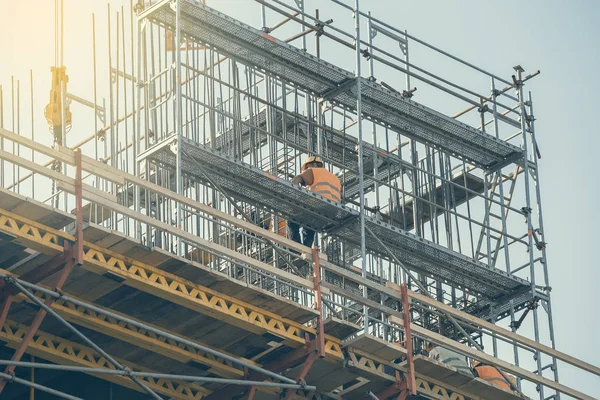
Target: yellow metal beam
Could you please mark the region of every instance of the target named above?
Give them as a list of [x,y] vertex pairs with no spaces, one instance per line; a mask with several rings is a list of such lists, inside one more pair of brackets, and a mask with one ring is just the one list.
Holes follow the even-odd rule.
[[[195,348],[185,343],[161,336],[123,321],[74,304],[58,298],[49,306],[68,321],[133,345],[186,364],[192,361],[211,367],[207,371],[212,374],[225,378],[243,379],[244,371],[242,367],[222,358]],[[129,316],[125,317],[181,337],[179,333],[170,331],[162,327],[156,326]],[[258,391],[278,395],[282,390],[272,387],[257,387]],[[21,293],[14,299],[15,303],[27,302],[33,304],[31,300]],[[260,366],[262,366],[256,362],[230,354],[219,349],[214,349],[247,362]],[[42,292],[36,292],[33,294],[41,300],[47,299]],[[203,346],[213,348],[204,343],[185,337],[186,340],[191,341]],[[1,272],[17,277],[16,275],[0,268]],[[109,311],[114,314],[123,315],[115,310]],[[69,297],[77,298],[69,293]],[[103,309],[100,305],[94,306]]]
[[[57,364],[109,369],[115,370],[115,367],[99,354],[90,348],[38,330],[28,347],[27,353]],[[212,392],[207,389],[198,385],[164,379],[145,378],[138,378],[156,392],[178,400],[198,400]],[[0,332],[0,339],[7,342],[7,346],[17,349],[27,331],[28,326],[7,320]],[[101,374],[91,374],[99,378],[110,381],[137,391],[143,390],[130,379],[124,376]],[[153,372],[147,369],[117,358],[118,361],[136,371]]]
[[[257,334],[271,333],[283,338],[286,345],[293,347],[303,346],[305,342],[305,333],[315,336],[316,330],[262,309],[169,273],[90,243],[84,241],[84,269],[101,275],[110,272],[125,279],[124,284],[212,317]],[[59,236],[70,241],[72,236],[11,213],[0,209],[0,216],[5,222],[0,224],[0,230],[16,237],[19,242],[28,247],[36,248],[45,254],[54,254],[63,247],[57,244]],[[332,361],[344,360],[339,338],[326,335],[325,340],[326,357]],[[44,239],[49,237],[53,240]]]
[[[244,376],[243,368],[234,364],[230,361],[199,350],[184,343],[160,336],[117,319],[97,312],[81,306],[77,306],[62,299],[58,299],[51,304],[52,308],[68,321],[133,345],[156,353],[182,363],[193,361],[210,367],[209,372],[221,377],[238,379]],[[126,318],[136,320],[144,324],[167,332],[180,337],[180,333],[170,331],[164,328],[141,321],[127,315]],[[34,303],[22,294],[15,298],[14,302],[18,303],[24,301]],[[186,337],[185,339],[206,347],[211,347],[204,343]],[[33,293],[42,300],[46,297],[40,292]],[[247,359],[241,358],[241,360],[261,366],[259,364]],[[114,310],[109,311],[115,314],[121,314]],[[223,352],[220,348],[214,350]],[[104,308],[100,306],[95,305],[95,307]],[[0,269],[3,273],[7,271]],[[69,294],[70,297],[76,297]]]
[[[475,400],[484,400],[471,396],[467,397],[461,393],[459,389],[451,387],[444,383],[423,375],[416,373],[416,379],[417,393],[438,400],[464,400],[468,399]],[[390,363],[385,361],[358,351],[348,352],[349,360],[349,364],[354,368],[360,370],[387,380],[392,384],[396,381],[394,376],[385,372],[385,365],[399,371],[406,372],[406,369],[396,364]]]
[[15,242],[29,248],[34,249],[48,255],[55,256],[63,251],[62,241],[67,240],[71,242],[75,242],[75,237],[64,232],[50,228],[40,224],[35,221],[20,216],[5,210],[0,210],[0,231],[15,237]]
[[[230,361],[206,352],[201,351],[186,344],[161,336],[119,320],[73,304],[59,299],[52,303],[51,307],[68,321],[144,349],[185,364],[191,361],[211,367],[206,371],[222,378],[244,379],[244,369]],[[258,391],[274,394],[280,393],[281,389],[270,387],[257,387]],[[15,302],[25,301],[34,303],[23,295],[19,295]],[[168,332],[175,335],[179,333],[169,331],[164,328],[156,326],[143,322],[143,323]],[[203,343],[186,337],[185,339],[206,347],[211,347]],[[36,291],[35,295],[41,299],[45,299],[42,293]],[[239,358],[245,361],[260,366],[261,365],[245,358]],[[109,310],[113,313],[120,314],[114,310]],[[136,319],[127,315],[128,319]],[[221,352],[224,350],[214,349]],[[95,305],[98,309],[102,307]]]

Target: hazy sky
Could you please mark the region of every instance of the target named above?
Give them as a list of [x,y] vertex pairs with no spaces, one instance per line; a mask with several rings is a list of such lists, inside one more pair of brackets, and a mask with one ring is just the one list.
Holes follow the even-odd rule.
[[[503,77],[509,78],[514,65],[521,64],[528,73],[538,69],[543,73],[526,86],[534,95],[537,138],[542,155],[540,173],[555,326],[558,349],[596,365],[600,364],[600,345],[596,337],[600,330],[598,285],[600,280],[597,257],[599,215],[594,204],[600,197],[597,153],[600,148],[598,124],[595,120],[598,107],[595,99],[600,91],[598,75],[600,56],[600,1],[466,1],[432,1],[362,0],[363,11],[371,7],[373,15]],[[33,69],[35,89],[36,132],[48,131],[40,111],[48,100],[49,68],[53,63],[53,0],[0,0],[0,25],[3,29],[0,44],[0,79],[6,102],[12,74],[21,82],[23,112],[29,117],[29,70]],[[69,92],[89,98],[91,91],[91,13],[96,12],[99,49],[106,37],[106,0],[65,0],[65,62],[70,73]],[[560,364],[561,382],[595,397],[600,397],[600,379]],[[209,0],[208,4],[236,15],[255,13],[255,26],[260,21],[255,2],[248,0]],[[90,126],[76,126],[75,122],[69,141],[73,143],[93,132]],[[327,15],[328,7],[322,5],[321,18],[348,19],[348,15]],[[115,12],[122,5],[129,7],[129,0],[110,1]],[[22,121],[21,132],[28,135],[29,121]],[[50,134],[40,140],[50,145]],[[345,67],[353,71],[353,64]]]

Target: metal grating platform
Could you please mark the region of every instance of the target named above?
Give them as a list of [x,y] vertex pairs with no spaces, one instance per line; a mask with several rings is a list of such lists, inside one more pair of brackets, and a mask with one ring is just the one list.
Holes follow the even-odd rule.
[[[410,268],[418,272],[464,288],[468,288],[487,297],[495,299],[511,294],[529,285],[525,280],[511,276],[504,272],[481,263],[429,241],[382,222],[365,217],[366,226],[393,252],[395,256]],[[351,224],[347,224],[333,234],[359,246],[360,244],[358,220]],[[386,249],[371,235],[367,233],[366,242],[369,250],[389,258]]]
[[[212,46],[222,53],[244,64],[264,71],[351,110],[355,110],[356,98],[350,91],[355,79],[353,74],[315,57],[228,16],[192,0],[183,0],[181,12],[181,31],[185,37]],[[360,78],[363,100],[363,114],[368,118],[379,122],[411,138],[443,150],[483,168],[493,170],[505,165],[521,157],[522,152],[519,148],[403,97],[373,82]],[[171,29],[175,29],[175,14],[173,2],[165,0],[150,7],[139,15],[140,20],[146,18]]]
[[[364,78],[359,78],[362,96],[362,112],[369,118],[387,126],[396,131],[423,143],[446,151],[455,156],[469,161],[483,168],[494,170],[520,158],[522,152],[518,147],[514,146],[440,113],[406,98]],[[330,97],[326,95],[327,99],[347,109],[356,110],[356,98],[350,91],[334,91]]]
[[[325,143],[321,155],[338,167],[346,169],[344,173],[338,175],[343,184],[344,191],[342,196],[346,200],[352,200],[357,198],[359,193],[358,174],[354,171],[358,170],[358,139],[351,135],[347,135],[340,131],[328,127],[323,132],[323,139]],[[229,130],[216,137],[214,148],[228,155],[232,155],[236,158],[241,159],[249,154],[251,150],[267,143],[268,135],[263,131],[267,129],[265,109],[251,118],[246,117],[238,135],[234,134],[233,130]],[[312,152],[308,140],[316,141],[317,134],[314,126],[309,124],[305,116],[289,113],[284,116],[282,112],[276,112],[273,130],[271,134],[276,140],[286,144],[290,147],[304,153]],[[387,182],[399,176],[403,169],[400,161],[397,156],[371,144],[363,142],[364,153],[364,185],[366,193],[374,188],[374,154],[377,153],[377,177],[379,181]],[[254,144],[252,140],[251,131],[254,131]]]
[[[224,190],[237,199],[249,202],[271,210],[275,210],[286,218],[319,231],[324,231],[356,245],[360,244],[359,235],[358,212],[324,198],[239,161],[182,137],[182,169],[184,174],[193,180],[210,184],[205,174],[210,174],[210,178]],[[454,252],[434,243],[372,218],[366,217],[366,224],[394,253],[397,257],[411,269],[483,295],[491,299],[507,298],[529,286],[528,282]],[[140,157],[170,168],[175,168],[175,156],[172,147],[175,138],[170,138],[150,149]],[[387,252],[372,235],[366,235],[367,249],[387,257]]]
[[[182,22],[181,29],[182,35],[196,41],[208,44],[216,48],[220,51],[245,64],[257,67],[286,79],[293,83],[302,82],[301,86],[315,93],[322,93],[349,79],[354,79],[353,74],[338,68],[292,46],[282,46],[281,42],[261,31],[244,24],[237,20],[193,0],[183,0],[182,5],[181,16]],[[140,19],[147,18],[154,22],[175,29],[175,5],[169,0],[165,0],[150,7],[139,15]]]
[[[205,175],[201,172],[201,168],[208,173],[213,181],[237,199],[259,205],[282,214],[291,219],[303,225],[317,229],[324,230],[335,227],[341,221],[355,218],[355,212],[320,196],[316,195],[277,177],[213,150],[186,138],[182,138],[183,173],[196,181],[210,183]],[[155,146],[139,157],[151,160],[169,168],[175,168],[176,164],[175,155],[171,148],[174,138],[170,138]]]
[[[444,213],[444,208],[454,208],[464,203],[475,195],[457,186],[443,185],[439,182],[434,191],[423,193],[420,197],[435,203],[441,207],[435,207],[424,202],[418,201],[420,208],[420,218],[423,223],[429,222],[433,214],[436,218]],[[393,199],[393,206],[391,212],[382,212],[377,216],[385,223],[402,228],[403,230],[410,231],[415,228],[413,211],[414,207],[414,198],[408,197],[404,204],[401,203],[402,199],[398,198]],[[484,184],[482,179],[470,173],[464,173],[461,171],[453,176],[452,182],[477,193],[484,193]],[[345,251],[346,260],[350,262],[360,258],[360,249],[353,246],[346,246]],[[368,182],[372,183],[372,177],[365,178],[365,183]],[[447,202],[447,207],[444,207],[444,202]]]

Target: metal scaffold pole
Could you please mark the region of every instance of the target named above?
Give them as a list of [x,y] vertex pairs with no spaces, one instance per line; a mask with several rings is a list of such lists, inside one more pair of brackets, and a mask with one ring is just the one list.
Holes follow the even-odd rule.
[[[535,133],[535,119],[531,92],[528,93],[529,122],[532,142],[533,156],[534,163],[536,167],[535,174],[535,186],[538,211],[538,216],[539,230],[541,237],[541,246],[543,271],[546,289],[549,290],[550,286],[547,261],[546,248],[544,241],[545,230],[544,229],[542,209],[539,166],[538,162],[541,155],[538,149]],[[547,307],[546,310],[548,318],[549,337],[552,348],[555,349],[555,340],[551,299],[548,291],[548,298],[546,302]],[[558,382],[559,378],[557,361],[555,357],[552,357],[552,368],[554,380]],[[555,400],[560,400],[560,392],[556,391],[555,396]]]
[[[528,142],[527,137],[528,131],[525,117],[526,113],[523,87],[522,76],[523,68],[520,66],[513,67],[517,73],[516,84],[516,92],[519,102],[521,117],[521,129],[523,152],[523,164],[525,189],[526,211],[527,234],[528,252],[530,271],[530,278],[532,295],[535,295],[536,291],[535,267],[534,254],[535,248],[533,238],[534,231],[532,219],[530,184],[530,164],[528,152]],[[532,309],[534,321],[533,327],[534,329],[534,338],[536,342],[540,341],[539,325],[537,309]],[[541,376],[543,373],[541,355],[539,351],[536,351],[534,356],[537,367],[537,373]],[[539,396],[540,400],[545,400],[543,386],[539,385]]]
[[[497,106],[495,101],[498,94],[495,85],[495,81],[494,77],[490,77],[491,85],[491,96],[494,101],[492,104],[493,116],[494,131],[496,138],[500,138],[499,129]],[[500,170],[499,182],[499,190],[501,205],[502,231],[507,233],[507,226],[505,204],[504,184],[502,177],[502,170]],[[508,239],[506,235],[502,235],[505,261],[506,272],[510,274],[510,261],[508,243]],[[518,348],[514,342],[513,345],[513,356],[515,365],[519,366],[519,355]],[[514,333],[517,329],[514,325],[515,318],[514,313],[514,308],[511,300],[511,310],[510,314],[511,320],[511,328]],[[521,390],[521,381],[517,380],[517,387]]]
[[[355,8],[354,12],[355,24],[356,66],[355,74],[356,78],[357,118],[356,122],[358,131],[358,159],[359,195],[360,243],[361,251],[362,273],[363,279],[367,277],[366,241],[365,232],[365,202],[364,179],[364,159],[363,155],[364,149],[363,143],[362,114],[361,84],[360,80],[361,74],[360,23],[359,0],[355,0]],[[369,321],[368,308],[365,304],[363,307],[364,329],[365,333],[369,333]],[[363,286],[363,297],[367,298],[368,294],[366,286]]]
[[[97,378],[120,385],[117,396],[132,390],[153,399],[298,398],[410,398],[408,394],[425,397],[560,400],[560,396],[588,400],[592,398],[558,382],[557,361],[600,377],[600,367],[556,350],[542,214],[540,179],[531,95],[523,86],[540,71],[526,76],[519,65],[508,81],[412,36],[395,20],[392,27],[376,17],[388,4],[369,11],[361,0],[330,0],[318,3],[314,15],[307,0],[253,0],[234,10],[216,1],[194,0],[126,0],[133,13],[109,0],[106,25],[98,31],[92,14],[86,87],[75,70],[70,84],[58,83],[56,145],[45,145],[34,122],[33,73],[31,81],[31,131],[20,107],[19,75],[12,77],[12,102],[4,102],[0,85],[0,182],[6,183],[0,191],[0,339],[16,352],[0,359],[0,389],[9,382],[34,386],[38,395],[76,399],[59,380],[45,389],[44,379],[61,371],[87,374],[85,388],[72,394],[87,397]],[[459,386],[453,384],[455,365],[434,358],[431,345],[455,352],[467,362],[479,361],[504,387],[466,376]],[[72,101],[88,107],[86,114],[73,107],[78,132],[84,124],[95,131],[66,147]],[[55,67],[63,64],[62,0],[55,0]],[[301,161],[320,156],[324,169],[299,172]],[[55,282],[58,267],[74,271]],[[52,198],[39,200],[52,185]],[[46,313],[57,319],[40,325]],[[0,395],[11,398],[15,385]],[[21,360],[28,352],[36,359]]]
[[[34,302],[51,314],[70,329],[77,334],[77,330],[53,310],[49,308],[30,292],[26,288],[41,292],[50,297],[66,301],[78,306],[81,306],[93,311],[119,320],[168,339],[177,341],[201,351],[206,352],[267,376],[288,384],[296,384],[294,380],[267,370],[245,360],[239,359],[208,347],[200,345],[196,343],[165,331],[154,328],[148,325],[98,307],[88,303],[80,301],[65,294],[46,289],[38,285],[33,284],[0,273],[0,278],[9,280],[23,293]],[[96,348],[99,352],[103,353],[110,362],[113,358],[100,349]],[[83,334],[79,333],[84,340],[89,341]],[[97,346],[93,343],[89,343],[91,347]],[[118,363],[112,363],[118,366]]]
[[[176,30],[175,47],[176,63],[175,67],[176,71],[176,108],[176,122],[175,131],[177,140],[176,161],[176,188],[177,194],[183,194],[182,159],[182,143],[181,139],[183,135],[182,131],[183,127],[182,93],[183,85],[181,77],[181,0],[176,0]],[[176,216],[178,230],[183,228],[183,219],[181,202],[177,202]],[[182,255],[183,253],[181,237],[177,237],[177,254]]]
[[[49,364],[36,362],[26,362],[7,360],[0,360],[0,365],[20,367],[27,367],[52,370],[63,371],[81,372],[92,374],[127,376],[139,378],[173,379],[185,381],[205,383],[214,383],[272,388],[292,389],[315,390],[314,386],[291,383],[284,383],[222,378],[173,374],[167,374],[147,372],[142,372],[126,370],[126,371],[121,370],[74,366]],[[9,374],[0,373],[0,377],[11,379]],[[62,394],[68,399],[80,399],[64,394]],[[21,379],[17,383],[23,383]]]

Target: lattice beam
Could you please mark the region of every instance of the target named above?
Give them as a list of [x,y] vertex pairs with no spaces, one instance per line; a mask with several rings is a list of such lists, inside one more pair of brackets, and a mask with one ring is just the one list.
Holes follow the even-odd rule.
[[[100,275],[110,272],[124,278],[124,284],[231,324],[257,334],[271,333],[284,339],[285,344],[292,347],[298,347],[305,344],[305,333],[314,339],[316,330],[239,300],[219,293],[203,286],[90,243],[84,241],[84,261],[83,268]],[[58,244],[58,237],[74,242],[74,237],[11,213],[0,209],[0,230],[15,236],[18,242],[47,254],[53,254],[63,247]],[[332,360],[343,360],[339,339],[326,335],[325,340],[325,357]]]
[[[86,367],[111,369],[116,371],[116,367],[90,348],[45,332],[37,331],[26,352],[53,363]],[[158,393],[166,395],[179,400],[198,400],[211,393],[208,389],[198,385],[185,383],[164,379],[145,378],[139,378],[149,387]],[[7,346],[14,348],[18,347],[27,331],[28,326],[8,320],[0,331],[0,339],[7,342]],[[112,375],[93,375],[137,391],[142,389],[127,377]],[[154,372],[126,361],[122,361],[134,371]]]

